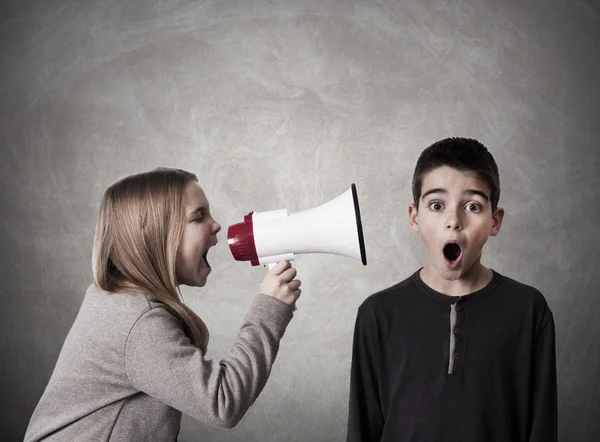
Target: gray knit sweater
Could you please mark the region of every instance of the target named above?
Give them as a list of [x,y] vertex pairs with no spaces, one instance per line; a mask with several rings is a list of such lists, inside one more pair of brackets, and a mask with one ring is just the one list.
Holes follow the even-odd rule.
[[175,441],[179,430],[182,412],[200,421],[220,427],[230,428],[236,425],[263,389],[278,351],[280,341],[293,314],[288,305],[270,296],[257,295],[249,308],[238,336],[227,357],[220,361],[208,360],[186,337],[177,318],[161,304],[149,301],[145,296],[107,293],[92,285],[88,289],[77,317],[66,339],[48,385],[31,418],[24,441]]

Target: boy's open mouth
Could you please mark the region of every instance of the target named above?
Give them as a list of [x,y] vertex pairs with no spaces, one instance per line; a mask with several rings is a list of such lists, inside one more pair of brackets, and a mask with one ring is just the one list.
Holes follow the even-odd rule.
[[444,246],[443,251],[445,257],[450,263],[454,263],[460,256],[462,252],[460,245],[454,242],[449,242]]

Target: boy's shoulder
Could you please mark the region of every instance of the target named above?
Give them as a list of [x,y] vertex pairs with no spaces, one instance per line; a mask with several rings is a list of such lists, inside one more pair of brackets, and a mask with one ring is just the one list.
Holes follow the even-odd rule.
[[501,290],[499,294],[505,305],[509,306],[511,311],[513,311],[517,314],[521,313],[532,317],[538,331],[544,328],[553,318],[553,314],[545,297],[540,290],[533,286],[503,275],[499,275],[502,282],[497,289]]
[[531,305],[540,309],[549,309],[547,301],[544,295],[535,287],[504,275],[494,272],[500,279],[500,283],[498,289],[502,291],[502,295],[512,302]]
[[416,287],[414,280],[415,275],[414,273],[402,281],[372,294],[362,301],[358,309],[358,311],[387,309],[393,305],[397,305],[408,301],[408,295],[414,294]]

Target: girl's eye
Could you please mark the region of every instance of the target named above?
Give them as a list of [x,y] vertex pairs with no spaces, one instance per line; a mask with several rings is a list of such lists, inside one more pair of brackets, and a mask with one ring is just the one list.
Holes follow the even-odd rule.
[[202,222],[204,219],[204,217],[202,216],[195,218],[193,221],[197,223]]
[[441,206],[443,205],[439,202],[433,201],[435,202],[431,202],[429,205],[432,210],[437,211],[441,210],[443,206]]

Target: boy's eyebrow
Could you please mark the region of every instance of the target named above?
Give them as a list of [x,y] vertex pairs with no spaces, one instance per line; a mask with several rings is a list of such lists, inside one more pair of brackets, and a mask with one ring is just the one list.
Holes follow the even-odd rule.
[[447,190],[446,190],[442,188],[434,188],[424,193],[421,197],[421,199],[423,199],[427,196],[431,194],[437,193],[444,194],[448,194]]
[[483,192],[479,190],[474,189],[470,189],[465,191],[464,190],[463,194],[472,195],[478,195],[482,197],[485,201],[489,201],[489,198],[486,193]]
[[[485,199],[487,201],[489,201],[489,197],[483,192],[479,190],[473,189],[462,191],[463,195],[478,195]],[[449,192],[445,189],[441,188],[436,188],[428,191],[423,194],[421,198],[423,199],[427,196],[431,194],[437,193],[447,195],[448,193]]]

